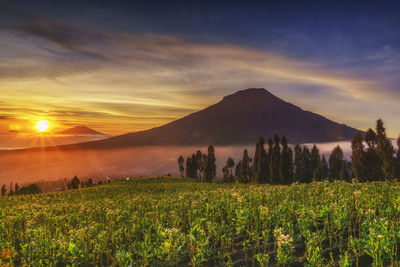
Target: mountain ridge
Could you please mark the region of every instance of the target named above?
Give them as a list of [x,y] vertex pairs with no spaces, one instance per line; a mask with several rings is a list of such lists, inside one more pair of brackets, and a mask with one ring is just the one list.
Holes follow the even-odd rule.
[[68,135],[104,135],[106,134],[97,131],[88,127],[83,125],[79,125],[59,132],[57,132],[57,134]]

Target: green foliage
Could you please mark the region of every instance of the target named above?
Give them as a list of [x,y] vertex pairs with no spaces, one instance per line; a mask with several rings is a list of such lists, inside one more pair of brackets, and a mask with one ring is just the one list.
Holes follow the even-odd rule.
[[134,178],[127,181],[118,181],[100,186],[60,192],[0,198],[0,265],[13,266],[178,266],[195,265],[216,266],[237,264],[241,266],[262,265],[350,266],[355,263],[361,266],[396,266],[399,258],[400,224],[398,217],[400,210],[400,182],[348,183],[340,181],[305,184],[273,185],[200,183],[188,179],[168,178]]

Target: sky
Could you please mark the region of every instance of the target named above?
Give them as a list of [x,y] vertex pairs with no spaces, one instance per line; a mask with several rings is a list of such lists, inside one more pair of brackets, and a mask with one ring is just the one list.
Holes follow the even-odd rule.
[[52,132],[78,125],[85,125],[105,133],[114,135],[143,130],[164,124],[216,103],[224,96],[245,88],[262,87],[284,100],[338,122],[363,130],[374,127],[376,119],[383,118],[390,137],[397,137],[400,132],[400,15],[400,2],[378,1],[280,1],[274,4],[264,1],[256,2],[168,1],[68,0],[0,0],[0,134],[31,133],[37,120],[48,120]]

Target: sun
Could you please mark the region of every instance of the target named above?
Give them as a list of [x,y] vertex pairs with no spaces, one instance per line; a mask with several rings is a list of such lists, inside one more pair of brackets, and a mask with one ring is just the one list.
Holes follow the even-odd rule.
[[40,132],[45,132],[49,127],[48,122],[45,120],[42,120],[38,121],[35,127],[37,131],[38,130]]

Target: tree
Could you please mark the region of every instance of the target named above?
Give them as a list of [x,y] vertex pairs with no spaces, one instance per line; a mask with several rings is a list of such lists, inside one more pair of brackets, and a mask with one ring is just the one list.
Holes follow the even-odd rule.
[[273,182],[273,180],[270,171],[270,165],[272,158],[274,148],[273,143],[273,141],[270,137],[268,140],[268,149],[266,165],[267,167],[267,183],[268,181],[271,185]]
[[192,165],[191,172],[191,178],[193,178],[197,179],[198,177],[198,170],[197,159],[196,154],[192,154],[191,161]]
[[80,181],[77,176],[74,176],[72,180],[71,181],[71,187],[72,189],[76,189],[79,188],[80,182]]
[[207,182],[213,182],[211,181],[215,178],[216,172],[216,164],[215,151],[213,146],[211,144],[208,148],[208,153],[206,158],[206,162],[204,170],[204,180]]
[[264,140],[261,136],[258,142],[257,141],[256,148],[253,163],[252,174],[252,178],[251,178],[253,183],[265,183],[267,180],[267,171],[268,173],[267,164],[267,154],[264,147]]
[[376,148],[377,144],[377,137],[375,132],[371,129],[372,128],[368,129],[365,135],[365,140],[368,146],[368,147],[365,154],[365,163],[366,180],[370,181],[377,180],[383,180],[382,166],[382,162],[378,155],[377,154]]
[[273,146],[272,155],[270,159],[270,163],[269,166],[272,184],[278,184],[279,182],[280,176],[279,176],[280,156],[280,149],[281,151],[280,144],[280,139],[278,135],[276,133],[274,137],[274,142]]
[[352,153],[351,158],[351,165],[354,175],[358,180],[362,182],[366,181],[365,152],[364,153],[363,137],[361,133],[356,133],[358,134],[355,134],[351,142]]
[[400,135],[397,140],[397,153],[396,158],[397,162],[396,167],[396,174],[398,179],[400,179]]
[[311,173],[314,173],[317,168],[318,168],[321,158],[319,152],[319,151],[316,145],[314,144],[312,149],[311,152]]
[[1,189],[1,195],[4,196],[6,195],[6,190],[7,192],[6,187],[6,186],[4,183]]
[[190,157],[188,157],[186,161],[186,176],[187,178],[191,178],[192,176],[192,161]]
[[343,152],[339,145],[333,149],[333,150],[329,158],[330,178],[332,180],[344,180],[345,177],[342,176],[345,174],[345,161]]
[[223,174],[223,182],[226,183],[230,182],[230,175],[229,168],[226,166],[224,166],[222,170]]
[[182,178],[184,175],[184,159],[182,155],[178,158],[178,163],[179,171],[181,175]]
[[94,185],[92,178],[89,178],[86,185],[88,187],[90,187]]
[[18,195],[18,192],[20,188],[18,184],[19,183],[15,183],[15,187],[14,194],[17,195]]
[[239,160],[236,165],[235,168],[235,182],[239,183],[240,181],[241,183],[241,176],[240,178],[241,172],[241,164],[242,166],[241,160]]
[[385,179],[392,180],[396,179],[395,178],[395,171],[396,171],[395,167],[394,152],[395,152],[393,146],[391,142],[387,137],[386,135],[386,131],[383,125],[383,122],[380,118],[377,122],[376,128],[377,138],[377,145],[376,149],[378,157],[381,159],[382,163],[381,169]]
[[232,169],[235,165],[234,161],[233,159],[229,157],[227,161],[226,166],[225,165],[222,171],[223,171],[223,182],[233,182],[235,178],[234,177],[232,173]]
[[243,153],[243,156],[241,161],[241,165],[239,177],[240,177],[239,181],[243,183],[248,183],[250,180],[251,172],[250,163],[251,161],[248,155],[248,152],[246,148]]
[[281,150],[279,171],[280,179],[280,183],[283,184],[290,184],[293,180],[293,154],[292,150],[288,147],[288,144],[285,136],[283,136],[281,140],[282,152]]
[[324,155],[323,155],[319,163],[317,168],[314,172],[313,179],[314,182],[321,181],[328,178],[329,176],[329,169],[327,161]]
[[11,196],[15,195],[14,194],[13,191],[12,187],[13,189],[12,183],[11,181],[10,186],[10,190],[8,195]]
[[302,181],[300,182],[308,183],[312,181],[313,176],[313,172],[311,158],[311,153],[307,146],[304,146],[303,148],[301,160],[301,164],[303,168],[303,174]]
[[302,150],[299,144],[298,143],[295,147],[294,152],[294,157],[295,175],[295,181],[300,182],[302,181],[304,172],[302,164]]

